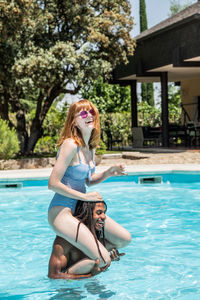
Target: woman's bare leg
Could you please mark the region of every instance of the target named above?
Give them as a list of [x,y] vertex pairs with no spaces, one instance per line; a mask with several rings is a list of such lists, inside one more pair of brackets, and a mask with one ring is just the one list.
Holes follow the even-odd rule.
[[131,236],[129,232],[119,224],[112,219],[106,215],[105,225],[104,229],[106,241],[107,240],[118,249],[124,247],[131,242]]
[[79,230],[78,238],[77,242],[75,241],[76,237],[77,229],[79,221],[74,217],[72,215],[69,208],[55,206],[49,212],[49,223],[53,228],[57,235],[63,238],[80,250],[88,257],[94,261],[99,259],[100,263],[99,262],[99,267],[103,267],[107,265],[110,261],[110,257],[108,252],[104,246],[98,241],[99,248],[103,258],[100,255],[94,237],[88,228],[83,224],[80,225]]
[[67,269],[67,273],[70,274],[88,274],[92,272],[90,271],[94,268],[95,264],[95,261],[90,259],[84,258],[86,259],[83,259],[76,263],[74,265]]

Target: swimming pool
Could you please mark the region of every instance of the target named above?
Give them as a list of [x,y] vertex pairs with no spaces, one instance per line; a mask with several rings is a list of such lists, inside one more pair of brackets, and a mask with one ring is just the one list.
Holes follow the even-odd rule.
[[[23,188],[0,188],[0,218],[1,222],[0,245],[0,299],[109,299],[185,299],[200,299],[200,260],[199,256],[200,232],[199,228],[200,212],[200,178],[199,173],[173,173],[166,174],[134,174],[124,177],[112,178],[90,189],[100,191],[108,205],[108,214],[130,231],[133,239],[130,245],[122,250],[127,254],[118,262],[113,262],[107,271],[92,278],[79,281],[51,280],[47,277],[48,260],[51,252],[51,247],[55,236],[47,222],[47,209],[53,193],[47,190],[47,180],[39,181],[23,181]],[[148,180],[143,184],[138,184],[140,177],[162,177],[161,183],[154,183]]]

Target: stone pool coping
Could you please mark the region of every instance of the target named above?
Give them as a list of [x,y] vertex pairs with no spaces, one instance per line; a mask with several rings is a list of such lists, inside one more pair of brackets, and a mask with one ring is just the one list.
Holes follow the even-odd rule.
[[[126,168],[127,173],[153,173],[158,172],[162,173],[171,172],[200,172],[200,164],[166,164],[161,164],[159,165],[127,165]],[[12,170],[8,170],[0,171],[0,181],[5,180],[26,179],[48,179],[49,176],[52,170],[52,168],[40,168],[36,169],[26,169]],[[96,173],[100,173],[108,168],[108,166],[97,166],[96,169]]]

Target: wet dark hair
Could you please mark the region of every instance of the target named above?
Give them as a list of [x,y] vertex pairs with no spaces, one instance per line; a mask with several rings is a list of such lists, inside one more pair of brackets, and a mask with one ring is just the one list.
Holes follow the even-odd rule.
[[91,232],[93,235],[100,255],[104,262],[106,261],[104,259],[99,248],[98,241],[96,240],[100,240],[100,237],[104,247],[105,245],[105,240],[104,231],[104,227],[103,227],[101,232],[97,231],[93,223],[93,213],[96,203],[101,203],[103,202],[106,210],[107,210],[107,206],[105,202],[104,201],[99,201],[93,202],[89,201],[89,202],[79,200],[77,203],[76,208],[74,215],[80,222],[78,224],[76,238],[76,243],[78,239],[79,230],[81,223],[85,224]]

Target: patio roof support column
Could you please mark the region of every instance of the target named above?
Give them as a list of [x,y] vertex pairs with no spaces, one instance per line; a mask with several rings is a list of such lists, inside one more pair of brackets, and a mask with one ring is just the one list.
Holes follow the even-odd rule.
[[169,130],[168,111],[168,73],[166,72],[162,72],[160,77],[161,79],[161,98],[162,116],[162,146],[165,147],[169,147]]
[[135,127],[139,126],[138,125],[137,108],[137,80],[132,80],[130,84],[131,86],[131,114],[132,124],[132,128]]

